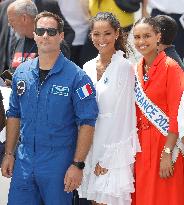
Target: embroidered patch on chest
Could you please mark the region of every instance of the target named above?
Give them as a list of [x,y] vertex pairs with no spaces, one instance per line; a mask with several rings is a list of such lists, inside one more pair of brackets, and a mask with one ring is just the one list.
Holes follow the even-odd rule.
[[52,94],[59,95],[67,97],[69,94],[69,87],[63,86],[53,85],[51,91]]
[[87,97],[93,93],[93,91],[90,84],[89,83],[85,85],[76,90],[78,94],[78,95],[81,100]]
[[20,96],[24,93],[26,89],[26,85],[25,81],[21,80],[17,82],[17,94]]

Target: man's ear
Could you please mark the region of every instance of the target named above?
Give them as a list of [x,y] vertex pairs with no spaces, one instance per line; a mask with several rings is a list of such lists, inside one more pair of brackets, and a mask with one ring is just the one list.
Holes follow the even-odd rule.
[[60,35],[61,43],[64,39],[64,32],[62,32],[58,35]]

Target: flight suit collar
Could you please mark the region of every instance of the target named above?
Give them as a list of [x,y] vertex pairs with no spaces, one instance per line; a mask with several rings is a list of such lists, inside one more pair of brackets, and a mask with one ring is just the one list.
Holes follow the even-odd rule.
[[[63,66],[65,61],[64,58],[63,54],[61,53],[60,53],[52,69],[51,68],[51,72],[49,72],[49,75],[51,75],[59,72],[63,70],[64,66]],[[38,57],[36,58],[32,61],[32,63],[30,67],[33,72],[36,76],[39,76],[39,59]]]

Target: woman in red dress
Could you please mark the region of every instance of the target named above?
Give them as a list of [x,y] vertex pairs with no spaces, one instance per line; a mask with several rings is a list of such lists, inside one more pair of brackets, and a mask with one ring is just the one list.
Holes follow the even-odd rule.
[[178,137],[178,130],[177,117],[178,109],[182,93],[181,80],[183,73],[178,64],[172,59],[166,56],[164,51],[158,53],[157,48],[161,36],[158,25],[152,17],[148,18],[144,18],[136,22],[133,29],[134,43],[136,48],[143,56],[136,68],[136,77],[137,81],[135,90],[136,94],[138,133],[141,146],[142,152],[137,154],[135,169],[136,180],[135,184],[136,190],[133,200],[133,205],[184,205],[184,161],[180,149],[176,146]]

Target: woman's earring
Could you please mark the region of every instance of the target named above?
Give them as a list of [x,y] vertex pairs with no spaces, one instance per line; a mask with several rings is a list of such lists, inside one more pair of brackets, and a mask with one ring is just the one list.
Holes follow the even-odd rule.
[[161,42],[157,41],[157,53],[159,53],[160,52],[159,47],[160,43]]

